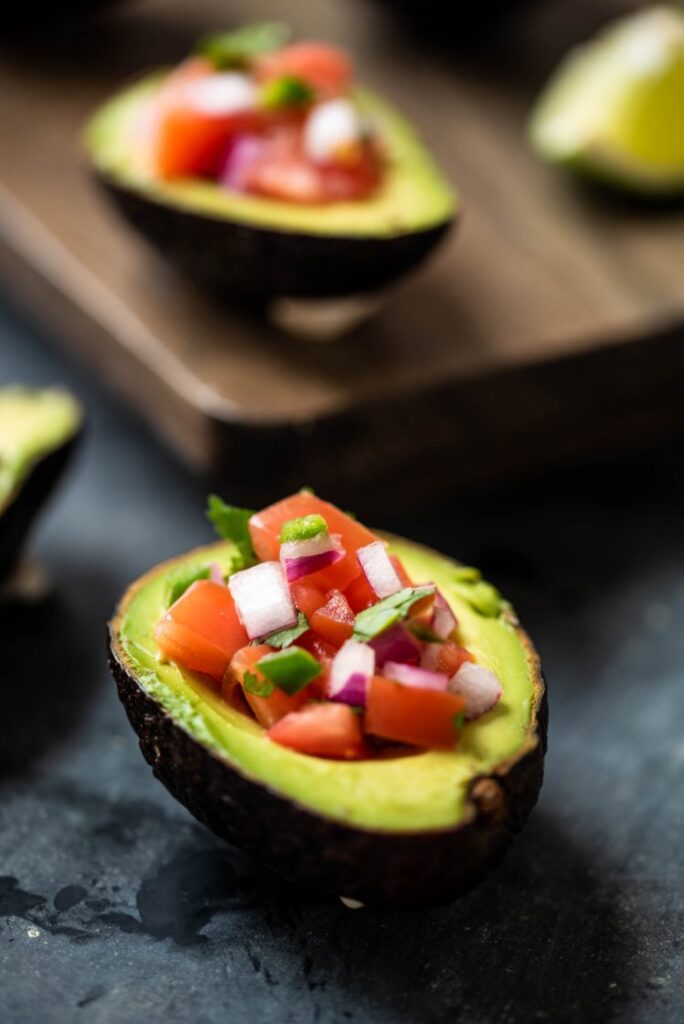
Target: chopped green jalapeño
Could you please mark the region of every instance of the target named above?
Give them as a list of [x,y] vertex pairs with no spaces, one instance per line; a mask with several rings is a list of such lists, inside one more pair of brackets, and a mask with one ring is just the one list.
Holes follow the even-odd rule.
[[294,695],[320,674],[322,669],[320,663],[308,652],[296,646],[292,646],[276,652],[266,655],[258,661],[256,667],[263,676],[289,695]]
[[319,514],[312,514],[286,521],[281,528],[280,539],[281,543],[295,542],[313,539],[328,532],[328,525],[324,517]]

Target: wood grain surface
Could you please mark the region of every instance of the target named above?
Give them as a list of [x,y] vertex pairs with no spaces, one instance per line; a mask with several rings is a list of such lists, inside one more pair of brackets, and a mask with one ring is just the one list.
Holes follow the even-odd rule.
[[[0,58],[0,273],[5,289],[44,320],[191,460],[235,481],[236,491],[259,496],[254,461],[279,455],[269,487],[308,482],[340,495],[386,493],[400,485],[408,470],[428,488],[456,475],[465,481],[655,433],[681,420],[682,359],[678,333],[684,320],[684,220],[681,209],[630,205],[589,190],[537,162],[525,143],[525,119],[534,94],[563,50],[625,4],[533,2],[486,47],[459,49],[446,40],[437,48],[383,4],[360,0],[278,3],[277,16],[290,19],[298,34],[325,37],[353,48],[363,80],[391,96],[414,119],[463,199],[461,226],[431,263],[395,293],[381,314],[345,340],[325,347],[297,341],[208,297],[184,282],[115,216],[90,178],[78,135],[90,112],[129,76],[181,57],[199,33],[226,21],[226,7],[217,0],[142,0],[114,6],[97,25],[61,42],[4,45]],[[274,15],[272,3],[231,3],[231,22]]]

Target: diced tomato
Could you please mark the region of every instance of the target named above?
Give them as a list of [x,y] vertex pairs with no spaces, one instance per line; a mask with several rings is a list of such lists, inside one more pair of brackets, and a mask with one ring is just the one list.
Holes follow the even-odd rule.
[[316,42],[301,42],[283,48],[273,53],[265,55],[258,60],[256,67],[256,76],[261,81],[267,81],[287,76],[296,77],[306,82],[321,96],[330,96],[339,95],[348,89],[353,76],[353,66],[348,56],[342,51],[327,44]]
[[313,613],[325,604],[327,599],[326,592],[305,580],[299,580],[290,584],[291,593],[295,604],[298,610],[302,611],[310,622]]
[[310,621],[312,628],[316,633],[335,647],[340,647],[346,640],[350,638],[353,632],[355,618],[354,613],[344,595],[338,590],[332,590],[328,596],[327,602],[313,614]]
[[421,747],[449,749],[456,745],[458,738],[454,718],[464,710],[464,698],[449,692],[425,689],[404,685],[376,675],[371,680],[368,687],[365,728],[369,734]]
[[244,679],[247,672],[255,676],[259,684],[264,685],[267,681],[256,667],[258,661],[268,653],[272,653],[273,649],[267,645],[245,646],[235,653],[223,681],[223,695],[230,702],[234,697],[236,687],[240,687],[243,695],[259,724],[268,729],[290,712],[297,711],[314,695],[308,687],[291,696],[276,687],[269,697],[259,696],[244,689]]
[[475,660],[472,654],[466,649],[451,641],[446,641],[440,645],[437,654],[435,665],[435,671],[441,672],[451,677],[456,673],[463,663],[467,661],[474,662]]
[[365,575],[361,574],[354,579],[345,589],[345,595],[350,606],[355,613],[362,611],[376,603],[378,599],[367,580]]
[[351,581],[358,577],[361,572],[355,553],[357,549],[378,539],[371,531],[333,505],[309,493],[301,492],[277,502],[251,517],[249,525],[250,533],[255,552],[261,560],[277,560],[279,556],[281,527],[289,520],[312,514],[320,514],[326,519],[330,533],[340,536],[342,546],[347,553],[345,557],[329,568],[313,574],[307,578],[307,582],[324,590],[337,589],[345,591]]
[[330,672],[332,660],[336,653],[336,648],[313,631],[309,630],[296,641],[297,645],[308,651],[322,664],[322,674],[310,683],[309,687],[314,695],[323,696],[325,692]]
[[413,587],[414,585],[401,559],[397,555],[390,554],[389,556],[390,560],[396,571],[401,581],[403,587]]
[[314,164],[304,153],[301,146],[301,132],[294,123],[281,126],[262,148],[260,155],[246,168],[244,187],[248,192],[268,198],[304,204],[321,204],[356,200],[366,197],[378,187],[382,176],[382,163],[374,149],[366,143],[356,148],[353,158],[344,163]]
[[164,617],[158,624],[155,631],[155,638],[159,648],[166,658],[178,663],[183,668],[207,675],[220,682],[230,659],[221,647],[185,626]]
[[235,651],[247,643],[248,637],[239,619],[231,593],[227,587],[208,580],[199,580],[192,584],[169,609],[158,625],[155,634],[159,646],[166,656],[192,670],[206,673],[217,679],[221,679]]
[[268,735],[271,740],[296,751],[315,756],[343,759],[355,759],[365,755],[360,717],[347,705],[331,703],[316,703],[287,715],[269,730]]
[[199,109],[193,101],[193,89],[198,82],[214,73],[214,68],[206,59],[199,57],[185,62],[170,75],[160,88],[154,118],[152,157],[156,171],[162,178],[169,179],[217,174],[224,154],[231,138],[256,127],[261,116],[255,111],[242,111],[230,114],[216,114]]

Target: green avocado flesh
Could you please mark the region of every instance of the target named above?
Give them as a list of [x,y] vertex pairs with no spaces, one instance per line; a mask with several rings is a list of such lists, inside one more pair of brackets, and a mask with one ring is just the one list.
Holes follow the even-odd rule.
[[525,645],[512,623],[510,609],[502,602],[491,618],[477,612],[467,598],[471,584],[460,581],[457,564],[431,550],[390,537],[390,550],[400,556],[414,580],[433,581],[449,600],[459,620],[462,640],[479,662],[495,671],[502,681],[504,693],[497,707],[479,720],[464,727],[459,748],[453,751],[431,751],[393,758],[352,762],[325,760],[296,753],[270,741],[256,721],[227,705],[213,689],[198,677],[158,659],[153,629],[166,608],[169,578],[181,566],[201,566],[213,559],[228,571],[235,549],[227,542],[197,550],[152,572],[133,593],[120,624],[119,655],[126,669],[178,725],[245,776],[316,813],[345,824],[381,831],[404,832],[449,828],[461,823],[466,814],[466,792],[471,779],[519,753],[530,735],[534,721],[538,671],[537,657]]
[[394,237],[443,225],[453,217],[456,203],[453,193],[409,124],[385,102],[364,90],[355,94],[359,104],[376,126],[388,155],[386,178],[378,193],[368,200],[312,206],[265,199],[233,192],[210,181],[195,179],[167,182],[152,175],[141,160],[138,137],[140,118],[159,85],[161,75],[157,73],[130,87],[107,103],[95,116],[87,129],[86,144],[95,166],[105,177],[150,199],[185,210],[231,221],[276,230],[327,236]]
[[30,390],[17,387],[0,389],[0,510],[5,506],[28,474],[33,464],[49,453],[59,448],[75,434],[79,427],[81,416],[78,404],[68,393],[56,389]]

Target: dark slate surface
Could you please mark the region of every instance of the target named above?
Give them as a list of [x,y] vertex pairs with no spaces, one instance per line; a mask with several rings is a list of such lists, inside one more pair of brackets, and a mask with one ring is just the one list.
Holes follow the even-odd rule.
[[201,512],[206,485],[179,468],[145,431],[7,312],[0,317],[0,379],[71,383],[86,401],[92,427],[75,469],[43,523],[33,547],[58,584],[54,596],[40,607],[3,611],[0,621],[0,1020],[5,1024],[152,1024],[248,1022],[391,1022],[497,1024],[544,1021],[684,1021],[684,971],[681,942],[684,919],[684,496],[682,447],[541,481],[515,492],[452,502],[407,520],[389,514],[386,525],[482,565],[512,598],[540,648],[551,685],[550,757],[543,797],[527,830],[490,881],[457,905],[423,914],[357,912],[282,884],[199,827],[157,784],[140,755],[105,667],[104,621],[123,585],[150,565],[209,537]]

